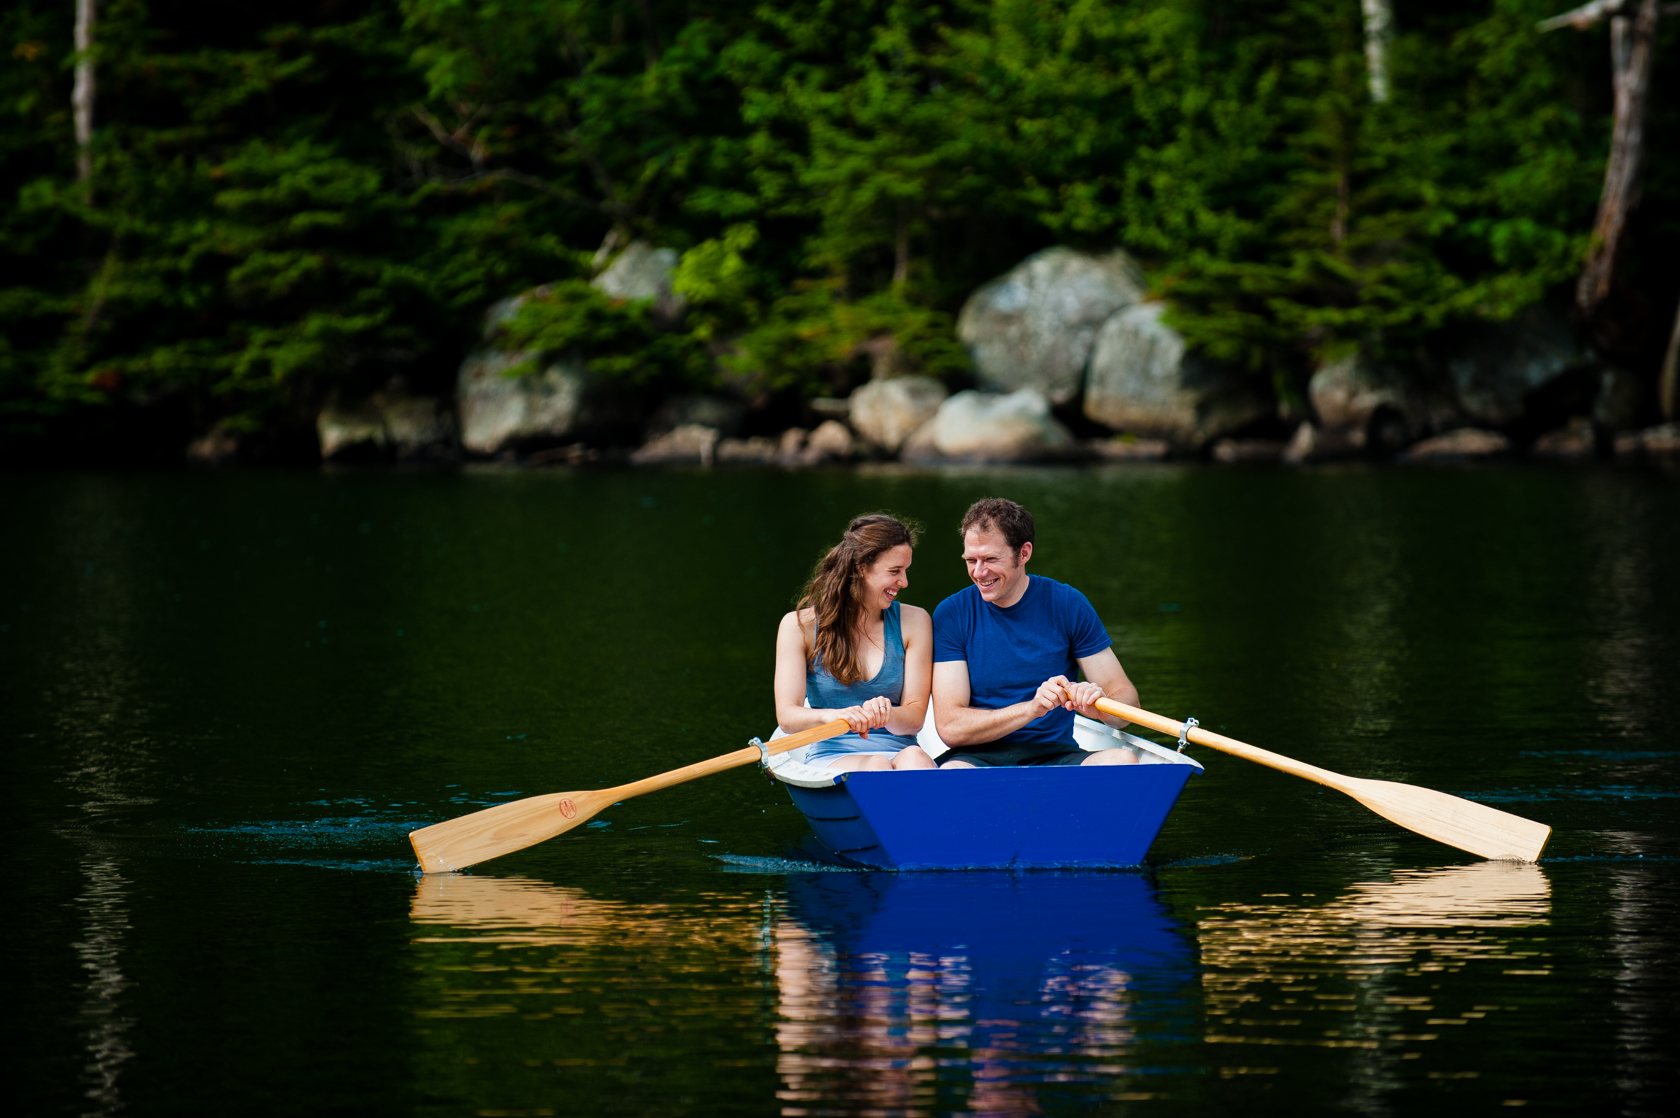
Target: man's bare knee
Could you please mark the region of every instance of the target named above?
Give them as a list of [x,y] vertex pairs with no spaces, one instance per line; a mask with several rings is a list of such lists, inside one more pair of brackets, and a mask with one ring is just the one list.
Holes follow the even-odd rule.
[[958,760],[954,760],[946,763],[940,766],[941,768],[950,769],[960,768],[965,769],[971,769],[979,767],[969,762]]

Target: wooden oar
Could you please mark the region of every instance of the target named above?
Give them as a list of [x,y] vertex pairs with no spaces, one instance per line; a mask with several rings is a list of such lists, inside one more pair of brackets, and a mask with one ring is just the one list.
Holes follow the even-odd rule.
[[[618,787],[538,795],[506,803],[412,831],[409,836],[424,873],[450,872],[539,843],[580,825],[608,807],[626,799],[758,761],[761,756],[758,746],[749,747]],[[778,754],[850,731],[850,725],[843,719],[772,741],[766,747],[769,754]]]
[[[1199,728],[1191,728],[1183,735],[1186,739],[1341,791],[1390,821],[1425,836],[1486,858],[1537,862],[1552,829],[1543,824],[1449,794],[1403,783],[1345,776]],[[1099,710],[1166,734],[1180,736],[1185,724],[1113,700],[1100,699],[1094,704]]]

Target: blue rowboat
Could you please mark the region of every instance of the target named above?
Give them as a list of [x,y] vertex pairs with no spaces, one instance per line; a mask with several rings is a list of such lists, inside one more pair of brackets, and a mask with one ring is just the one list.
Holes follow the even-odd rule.
[[[877,772],[839,772],[804,764],[805,748],[770,758],[769,770],[788,790],[824,849],[847,862],[892,870],[1026,868],[1115,868],[1139,866],[1190,776],[1203,768],[1192,758],[1091,720],[1076,716],[1075,740],[1085,750],[1122,748],[1134,751],[1140,764],[1112,766],[986,768]],[[933,756],[945,752],[929,717],[918,739]]]

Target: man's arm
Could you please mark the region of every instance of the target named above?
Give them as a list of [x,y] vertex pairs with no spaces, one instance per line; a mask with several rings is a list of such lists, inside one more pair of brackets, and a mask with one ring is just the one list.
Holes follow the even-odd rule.
[[1140,702],[1138,691],[1128,678],[1113,649],[1109,647],[1088,657],[1081,657],[1076,661],[1086,680],[1069,686],[1066,706],[1078,714],[1101,721],[1117,730],[1129,724],[1127,720],[1102,713],[1090,705],[1098,698],[1106,697],[1131,706],[1138,706]]
[[936,729],[945,744],[954,748],[987,743],[1002,738],[1065,702],[1065,679],[1059,678],[1042,683],[1033,699],[996,710],[990,710],[971,707],[970,678],[966,661],[946,661],[933,664],[933,695]]

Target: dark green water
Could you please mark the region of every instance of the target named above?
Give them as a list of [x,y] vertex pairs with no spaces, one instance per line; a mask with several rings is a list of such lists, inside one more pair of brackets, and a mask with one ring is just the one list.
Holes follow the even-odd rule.
[[[1680,985],[1680,478],[1671,473],[1510,468],[1272,473],[1183,468],[998,473],[446,473],[11,475],[1,479],[0,672],[11,884],[3,960],[8,1094],[29,1114],[802,1115],[806,1114],[1477,1113],[1509,1105],[1574,1114],[1665,1114],[1676,1090]],[[1557,828],[1538,868],[1486,864],[1388,825],[1338,794],[1209,751],[1139,875],[859,875],[800,871],[803,818],[752,768],[623,804],[589,827],[455,878],[416,881],[405,832],[516,795],[618,783],[736,748],[768,729],[774,624],[811,561],[854,513],[886,506],[929,524],[906,599],[928,607],[963,584],[954,524],[969,500],[994,493],[1024,501],[1041,524],[1035,570],[1079,585],[1098,607],[1147,706],[1339,771],[1412,782],[1485,800]]]

